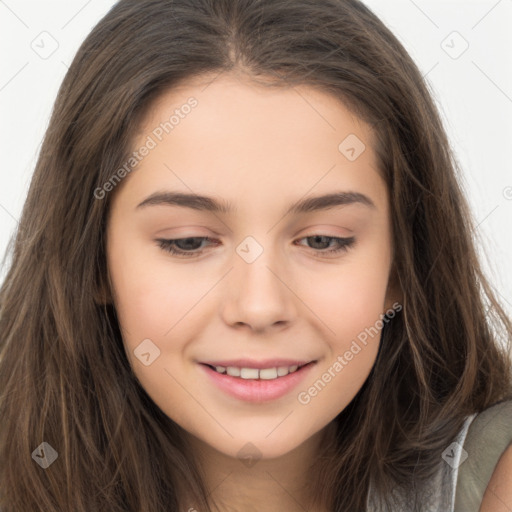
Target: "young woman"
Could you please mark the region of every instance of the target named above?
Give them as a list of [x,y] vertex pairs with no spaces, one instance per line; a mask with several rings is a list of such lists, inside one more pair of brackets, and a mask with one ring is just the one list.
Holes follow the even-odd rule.
[[374,14],[357,0],[120,0],[90,34],[71,65],[58,96],[15,239],[12,263],[0,293],[0,507],[3,512],[50,511],[353,511],[508,510],[512,507],[511,480],[512,384],[510,353],[512,326],[483,274],[473,244],[474,226],[456,179],[457,166],[434,104],[419,71],[398,41]]

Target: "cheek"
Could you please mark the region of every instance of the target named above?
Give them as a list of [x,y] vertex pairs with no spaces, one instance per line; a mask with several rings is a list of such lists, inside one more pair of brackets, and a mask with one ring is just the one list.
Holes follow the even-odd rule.
[[[122,329],[122,336],[126,354],[136,377],[143,389],[147,391],[155,403],[168,414],[171,410],[173,419],[183,423],[183,406],[190,397],[183,389],[184,377],[175,373],[177,357],[183,349],[183,344],[178,341],[187,337],[182,328],[187,322],[179,323],[197,300],[198,293],[193,284],[177,271],[170,272],[170,266],[165,264],[165,257],[155,256],[155,250],[138,249],[136,244],[123,243],[113,239],[108,254],[109,271],[114,291],[116,312]],[[144,361],[144,353],[149,353],[149,360]],[[172,344],[165,341],[172,335]]]
[[320,311],[323,322],[329,329],[325,331],[328,348],[328,356],[322,360],[313,378],[302,387],[297,397],[298,405],[307,411],[308,416],[316,418],[312,429],[318,428],[328,419],[332,419],[346,407],[360,390],[367,378],[373,366],[378,352],[383,324],[382,319],[386,282],[385,271],[380,272],[376,268],[371,273],[367,267],[358,272],[352,267],[352,271],[340,276],[338,284],[331,281],[332,293],[324,294],[321,299],[317,298],[315,308]]
[[354,344],[350,344],[345,351],[340,350],[333,358],[324,362],[314,377],[301,388],[297,394],[298,410],[311,432],[315,432],[324,426],[342,412],[358,393],[366,380],[372,368],[378,349],[378,339],[376,336],[375,343],[364,345],[356,340]]
[[312,275],[303,281],[302,296],[310,309],[322,320],[333,343],[341,348],[362,331],[373,326],[385,311],[385,305],[388,271],[388,260],[383,254],[382,257],[372,258],[368,257],[355,259],[335,267],[333,271],[323,274]]
[[127,333],[131,344],[145,338],[161,338],[192,308],[198,297],[204,293],[200,280],[193,280],[176,266],[168,265],[165,254],[159,255],[152,246],[142,249],[131,248],[113,244],[109,257],[109,268],[114,290],[116,308],[121,325]]
[[378,352],[383,323],[382,316],[385,311],[385,299],[390,260],[390,253],[385,250],[386,244],[377,244],[359,252],[356,257],[347,258],[344,263],[320,280],[314,279],[315,285],[304,291],[309,307],[321,318],[328,347],[328,355],[321,363],[313,379],[304,385],[298,398],[298,402],[309,410],[310,414],[323,418],[337,415],[354,397],[363,385],[371,370]]

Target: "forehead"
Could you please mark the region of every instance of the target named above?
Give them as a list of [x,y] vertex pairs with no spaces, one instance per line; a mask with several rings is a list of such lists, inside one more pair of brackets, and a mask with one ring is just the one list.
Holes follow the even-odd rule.
[[188,192],[213,192],[217,195],[235,200],[240,189],[254,192],[253,197],[268,196],[297,198],[309,192],[324,192],[328,189],[347,189],[362,188],[376,195],[382,195],[384,184],[381,179],[373,147],[374,135],[370,127],[356,116],[338,99],[333,96],[309,86],[271,87],[253,83],[234,75],[204,75],[182,83],[159,96],[147,111],[134,139],[133,150],[143,147],[151,138],[152,148],[137,165],[127,181],[132,183],[132,190],[149,194],[154,191],[156,185]]
[[[374,135],[370,127],[348,109],[344,103],[333,95],[308,85],[288,86],[271,82],[256,83],[245,77],[229,73],[218,75],[207,74],[194,77],[183,82],[161,94],[150,106],[139,128],[139,136],[149,133],[161,124],[169,120],[174,112],[185,108],[190,114],[180,115],[180,120],[172,120],[173,130],[187,117],[193,119],[186,124],[192,125],[197,136],[207,135],[210,139],[222,131],[232,128],[234,133],[242,136],[257,132],[258,140],[263,141],[266,135],[268,139],[274,140],[275,135],[280,135],[276,143],[289,139],[298,140],[317,134],[320,138],[324,133],[336,133],[340,136],[346,131],[353,130],[371,146],[374,141]],[[197,104],[193,109],[188,109],[186,104],[192,97]],[[262,123],[266,126],[265,132],[259,131]],[[214,120],[218,124],[211,126]],[[202,126],[204,131],[199,131]]]

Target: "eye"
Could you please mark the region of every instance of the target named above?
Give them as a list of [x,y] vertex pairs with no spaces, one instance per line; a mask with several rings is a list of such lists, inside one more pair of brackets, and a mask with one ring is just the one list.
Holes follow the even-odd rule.
[[[213,239],[206,237],[187,237],[189,238],[173,239],[157,239],[161,248],[173,255],[185,257],[194,257],[203,253],[205,249],[198,250],[203,241],[213,241]],[[185,249],[179,248],[180,244]],[[199,246],[197,243],[198,239],[200,241]]]
[[[213,242],[218,245],[216,241],[208,237],[190,237],[178,239],[156,239],[160,248],[173,255],[187,258],[200,256],[206,250],[202,246],[202,242]],[[325,253],[329,255],[347,251],[355,242],[355,238],[351,237],[345,238],[314,234],[298,240],[307,240],[315,245],[326,246],[319,248],[311,248],[321,256]],[[337,244],[333,248],[325,249],[330,246],[333,241]]]
[[[326,244],[328,248],[333,240],[336,244],[334,247],[327,250],[320,250],[316,251],[322,255],[322,253],[333,254],[338,253],[342,251],[348,251],[349,248],[353,246],[355,241],[355,237],[349,237],[345,238],[339,237],[333,237],[325,235],[320,235],[316,234],[305,237],[299,240],[308,240],[308,242],[313,241],[313,245],[320,244],[318,245],[324,246]],[[325,247],[321,248],[325,249]]]

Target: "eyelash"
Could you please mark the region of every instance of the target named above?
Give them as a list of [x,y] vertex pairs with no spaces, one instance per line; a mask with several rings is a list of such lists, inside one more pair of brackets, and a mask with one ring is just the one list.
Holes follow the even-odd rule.
[[[178,241],[189,240],[195,240],[199,239],[207,241],[215,241],[209,237],[185,237],[187,238],[173,239],[157,239],[158,244],[161,249],[172,254],[173,256],[188,258],[198,257],[204,253],[204,249],[191,251],[184,251],[176,248],[173,244]],[[326,254],[330,255],[342,252],[346,252],[354,245],[355,239],[354,237],[343,238],[341,237],[335,237],[324,235],[309,235],[298,240],[319,237],[337,241],[339,245],[336,249],[323,250],[313,249],[313,250],[318,252],[319,255]]]

